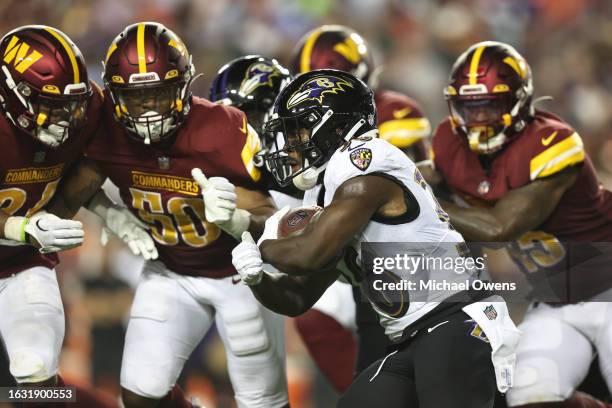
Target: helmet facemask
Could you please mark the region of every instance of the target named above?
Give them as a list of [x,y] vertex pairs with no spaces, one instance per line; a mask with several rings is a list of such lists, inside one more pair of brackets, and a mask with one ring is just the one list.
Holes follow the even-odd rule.
[[139,86],[111,86],[111,91],[117,107],[115,114],[121,123],[133,134],[146,144],[155,143],[165,139],[173,133],[188,109],[185,96],[188,86],[188,82],[174,82]]
[[8,89],[17,96],[15,102],[22,105],[22,113],[16,117],[11,116],[4,101],[3,107],[7,116],[18,128],[24,131],[46,146],[52,148],[56,148],[66,142],[70,136],[81,130],[86,122],[86,115],[89,102],[93,91],[84,83],[69,86],[67,90],[72,94],[60,94],[56,87],[52,92],[44,92],[24,82],[21,82]]
[[484,154],[492,153],[499,149],[505,141],[504,132],[510,124],[509,110],[509,99],[502,96],[495,97],[473,98],[453,98],[449,100],[449,105],[450,113],[455,125],[463,131],[467,136],[469,144],[471,150]]
[[266,155],[266,165],[279,184],[284,187],[291,182],[302,191],[315,187],[319,174],[325,170],[326,164],[338,147],[355,136],[366,121],[362,118],[355,121],[354,114],[344,113],[336,113],[329,109],[325,110],[315,107],[311,107],[295,116],[289,117],[277,117],[268,122],[266,129],[271,134],[279,134],[283,137],[275,139],[275,151]]
[[521,118],[525,106],[529,104],[528,98],[523,96],[525,92],[519,90],[514,98],[509,92],[493,94],[485,94],[470,96],[447,96],[449,110],[453,125],[467,137],[470,149],[480,154],[487,155],[497,152],[505,145],[511,133],[521,130],[525,123]]
[[32,105],[33,115],[36,125],[34,131],[34,137],[44,144],[49,147],[56,148],[65,142],[71,134],[78,132],[86,124],[86,114],[91,93],[75,96],[52,97],[40,95],[34,100]]

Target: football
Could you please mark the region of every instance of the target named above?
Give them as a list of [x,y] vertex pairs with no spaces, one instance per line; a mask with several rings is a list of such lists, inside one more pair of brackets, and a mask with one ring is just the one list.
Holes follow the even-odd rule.
[[278,238],[288,237],[301,234],[308,225],[316,221],[324,209],[317,206],[311,206],[309,207],[300,207],[291,209],[288,213],[283,216],[280,221],[278,227]]

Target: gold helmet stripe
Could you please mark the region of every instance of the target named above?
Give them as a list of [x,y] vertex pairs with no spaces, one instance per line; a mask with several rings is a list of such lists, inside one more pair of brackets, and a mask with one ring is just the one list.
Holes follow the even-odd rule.
[[80,76],[79,69],[77,64],[76,57],[71,47],[66,40],[63,35],[54,29],[50,27],[45,27],[45,30],[54,36],[58,40],[65,50],[68,55],[72,67],[73,73],[73,78],[74,84],[80,83]]
[[322,28],[318,28],[312,33],[306,41],[302,49],[300,60],[300,73],[310,72],[310,60],[313,48],[318,38],[322,32]]
[[481,45],[473,53],[470,65],[469,74],[469,85],[477,85],[477,72],[480,60],[486,46],[487,45]]
[[137,51],[138,59],[139,73],[147,73],[146,65],[145,44],[145,23],[139,23],[137,29]]
[[105,60],[105,64],[107,64],[109,59],[112,54],[117,48],[117,46],[115,42],[113,42],[109,48],[107,52]]

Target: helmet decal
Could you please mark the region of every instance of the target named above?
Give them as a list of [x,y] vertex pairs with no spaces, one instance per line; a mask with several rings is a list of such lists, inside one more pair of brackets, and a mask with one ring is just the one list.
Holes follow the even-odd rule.
[[354,87],[347,80],[331,75],[318,75],[306,82],[290,96],[287,102],[287,108],[289,109],[306,100],[315,100],[322,104],[324,95],[331,93],[334,94],[345,92],[347,87],[352,88]]
[[256,89],[263,86],[273,87],[273,78],[280,76],[279,72],[271,65],[264,61],[258,61],[249,66],[246,71],[245,76],[240,85],[239,92],[243,95],[249,95]]
[[[360,63],[361,58],[361,53],[359,48],[365,48],[361,39],[361,37],[356,34],[353,34],[342,42],[337,43],[332,49],[337,52],[343,56],[349,61],[354,64]],[[359,43],[356,39],[360,40]]]
[[520,76],[520,77],[524,79],[527,75],[528,71],[527,64],[525,60],[521,58],[516,58],[509,56],[505,58],[504,58],[503,62],[507,64],[513,68]]
[[296,47],[289,67],[297,74],[319,69],[336,69],[348,72],[367,82],[375,69],[371,53],[367,43],[362,36],[349,27],[338,25],[323,25],[305,34]]
[[16,70],[20,73],[22,73],[40,59],[43,55],[34,49],[28,54],[31,45],[24,41],[20,41],[19,36],[13,35],[10,40],[10,41],[5,50],[3,61],[8,64],[12,62]]
[[30,25],[16,28],[0,39],[0,110],[18,128],[49,147],[56,148],[85,125],[88,104],[92,94],[92,88],[88,80],[85,62],[80,51],[68,36],[55,28],[42,25]]

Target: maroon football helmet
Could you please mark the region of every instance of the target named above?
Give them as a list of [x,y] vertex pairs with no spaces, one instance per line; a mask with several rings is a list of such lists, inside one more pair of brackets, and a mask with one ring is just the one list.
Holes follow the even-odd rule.
[[479,154],[491,154],[500,150],[519,132],[524,128],[526,123],[533,115],[532,95],[533,91],[531,70],[525,59],[510,45],[498,42],[487,41],[473,45],[459,57],[452,68],[449,83],[444,92],[448,103],[452,123],[455,130],[467,137],[471,149]]
[[165,139],[176,131],[183,122],[189,110],[190,93],[189,88],[194,72],[191,56],[181,39],[173,32],[160,23],[144,22],[128,26],[116,37],[109,47],[104,64],[103,78],[105,86],[110,92],[115,109],[115,118],[133,135],[146,144]]
[[0,106],[5,116],[19,129],[29,134],[47,146],[56,147],[62,144],[85,124],[87,107],[92,91],[88,78],[85,62],[81,53],[74,43],[62,32],[51,27],[39,25],[31,25],[17,28],[4,36],[0,41],[0,55],[3,59],[0,63]]
[[374,63],[368,45],[358,33],[347,27],[339,25],[323,25],[309,32],[301,39],[296,48],[289,68],[295,75],[318,69],[336,69],[348,72],[367,83],[374,69]]

